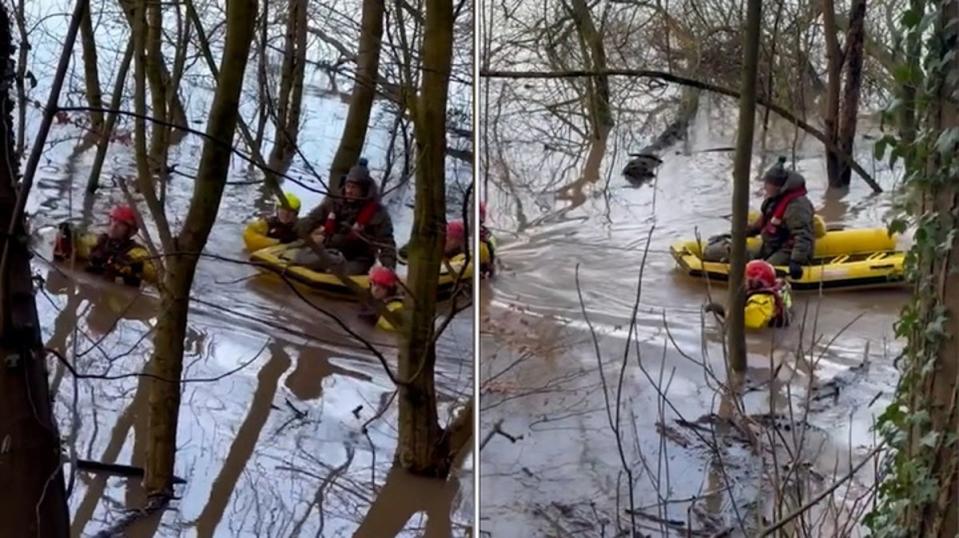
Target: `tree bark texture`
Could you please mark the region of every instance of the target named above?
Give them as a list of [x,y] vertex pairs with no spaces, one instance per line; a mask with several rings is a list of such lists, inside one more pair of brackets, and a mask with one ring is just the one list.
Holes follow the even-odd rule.
[[[136,32],[135,11],[141,0],[119,0],[121,8],[127,20],[132,32]],[[186,113],[181,100],[177,96],[173,108],[168,111],[169,123],[177,125],[187,125]],[[171,77],[161,51],[160,56],[160,61],[153,66],[159,66],[159,74],[161,86],[166,87],[169,85]]]
[[[854,146],[858,115],[858,109],[862,83],[862,73],[864,57],[864,45],[866,6],[866,0],[854,0],[851,9],[849,25],[845,40],[844,65],[844,84],[842,93],[839,122],[836,140],[836,145],[840,153],[852,155]],[[846,187],[850,184],[852,169],[837,155],[834,160],[838,169],[838,176],[833,186]]]
[[270,170],[285,172],[289,167],[297,145],[302,102],[302,97],[306,58],[307,0],[289,0],[284,55],[281,70],[281,77],[276,116],[274,143],[268,160]]
[[[837,140],[840,109],[840,100],[842,80],[842,49],[839,43],[834,0],[823,0],[823,29],[825,42],[827,63],[827,84],[823,116],[825,136],[835,145]],[[826,153],[827,174],[830,186],[839,186],[839,178],[841,166],[837,159],[836,153],[827,148]]]
[[203,147],[192,199],[182,229],[175,242],[176,253],[170,256],[162,288],[161,312],[154,340],[153,374],[173,382],[152,379],[149,403],[150,442],[143,485],[151,495],[169,495],[172,490],[180,393],[179,379],[182,373],[183,343],[186,332],[190,290],[199,257],[215,221],[229,169],[231,153],[230,148],[210,140],[233,140],[239,113],[239,100],[253,36],[257,7],[257,0],[230,0],[227,4],[227,20],[226,41],[219,71],[218,85],[211,108],[206,132],[209,137]]
[[355,81],[342,137],[330,168],[329,185],[332,192],[338,192],[341,186],[341,179],[360,158],[370,120],[375,94],[382,40],[385,4],[384,0],[363,0],[360,36],[358,45]]
[[451,0],[427,0],[422,53],[423,58],[421,88],[415,107],[414,127],[417,159],[414,218],[409,256],[408,296],[405,303],[411,318],[402,337],[399,360],[399,377],[409,383],[399,386],[399,435],[396,458],[399,465],[415,474],[445,478],[450,468],[449,441],[438,422],[436,393],[434,381],[436,292],[445,236],[445,183],[446,115],[453,40],[453,8]]
[[102,172],[102,168],[118,116],[117,112],[122,104],[123,93],[134,51],[134,41],[131,36],[117,73],[110,104],[110,111],[107,115],[104,127],[101,132],[96,152],[87,184],[87,193],[95,192],[99,184],[99,178]]
[[[605,49],[602,36],[597,30],[589,8],[584,0],[571,0],[570,11],[580,40],[587,69],[595,71],[601,71],[607,69]],[[601,75],[588,79],[587,86],[588,106],[592,135],[594,139],[605,139],[613,126],[612,112],[610,106],[610,93],[608,77]]]
[[[0,506],[3,533],[11,536],[64,538],[69,535],[69,520],[62,469],[59,436],[51,405],[45,357],[37,312],[23,217],[21,212],[13,227],[14,236],[0,235],[0,244],[7,258],[3,274],[2,325],[0,329],[0,352],[4,360],[0,367],[0,438],[0,487],[6,494]],[[5,92],[0,97],[5,111],[0,119],[0,129],[4,129],[3,150],[0,154],[0,210],[5,231],[17,204],[16,174],[20,164],[14,153],[12,118],[13,103]],[[0,8],[0,58],[10,59],[13,53],[10,23],[5,6]],[[2,74],[5,84],[13,83],[12,63]]]
[[734,161],[734,179],[732,203],[732,239],[728,291],[728,307],[726,320],[728,361],[731,369],[736,372],[746,372],[746,353],[744,320],[745,294],[744,277],[747,254],[746,247],[746,234],[752,149],[755,120],[758,62],[758,53],[760,44],[761,0],[749,0],[743,46],[744,53],[736,149]]
[[84,72],[84,79],[87,101],[91,109],[98,109],[90,111],[90,121],[92,130],[98,132],[103,128],[103,114],[99,109],[103,109],[102,97],[97,60],[96,44],[92,22],[92,17],[88,9],[80,23],[80,31]]

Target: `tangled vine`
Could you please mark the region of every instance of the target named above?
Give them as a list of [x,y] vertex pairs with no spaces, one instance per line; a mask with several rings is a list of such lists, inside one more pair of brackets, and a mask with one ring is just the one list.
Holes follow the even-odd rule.
[[875,538],[916,536],[939,536],[945,522],[950,485],[956,486],[958,438],[954,428],[957,394],[952,394],[943,399],[942,383],[957,392],[955,380],[937,379],[943,346],[950,337],[948,329],[951,314],[943,302],[945,281],[958,269],[949,263],[959,227],[959,157],[959,127],[941,125],[945,107],[955,99],[959,78],[956,59],[959,22],[955,0],[932,2],[912,0],[899,21],[908,56],[895,74],[897,84],[908,98],[895,100],[888,113],[889,117],[914,118],[915,130],[900,120],[898,135],[886,135],[876,143],[876,154],[882,159],[888,152],[891,166],[901,159],[905,170],[897,216],[890,226],[891,231],[902,232],[914,226],[914,242],[906,260],[907,275],[914,286],[913,300],[905,306],[895,327],[897,336],[908,341],[901,358],[901,378],[893,401],[877,420],[877,431],[890,450],[882,466],[877,503],[864,522]]

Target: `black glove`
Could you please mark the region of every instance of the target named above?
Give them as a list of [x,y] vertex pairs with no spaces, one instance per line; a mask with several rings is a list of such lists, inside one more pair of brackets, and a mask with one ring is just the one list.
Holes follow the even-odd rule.
[[803,277],[803,270],[802,266],[798,263],[794,261],[789,261],[789,275],[792,279],[797,280]]

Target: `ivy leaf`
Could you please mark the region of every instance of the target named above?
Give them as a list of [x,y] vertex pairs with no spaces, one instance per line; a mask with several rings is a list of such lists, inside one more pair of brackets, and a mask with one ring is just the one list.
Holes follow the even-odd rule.
[[931,448],[935,447],[940,437],[940,432],[931,431],[922,437],[920,441],[920,445],[926,447]]
[[953,127],[943,130],[936,142],[936,149],[942,156],[948,158],[955,152],[956,145],[959,144],[959,127]]
[[902,218],[896,218],[890,222],[887,228],[890,235],[904,233],[908,225],[907,219]]
[[894,137],[890,135],[885,135],[876,141],[874,148],[874,158],[879,161],[883,160],[886,150],[887,146],[895,146],[896,141]]
[[907,28],[914,28],[921,22],[922,18],[922,14],[918,11],[913,9],[909,9],[903,13],[901,20],[902,25]]

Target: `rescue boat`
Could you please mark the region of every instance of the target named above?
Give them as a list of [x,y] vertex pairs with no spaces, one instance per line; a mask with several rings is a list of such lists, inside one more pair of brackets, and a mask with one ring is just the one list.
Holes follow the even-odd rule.
[[[803,267],[803,276],[797,280],[788,276],[788,267],[777,267],[777,272],[786,279],[794,290],[841,289],[902,286],[905,282],[904,267],[906,252],[897,249],[895,238],[884,228],[829,230],[815,240],[813,264]],[[702,257],[705,241],[687,240],[671,244],[670,251],[680,269],[690,276],[720,281],[728,280],[729,263],[704,261]],[[749,249],[758,249],[762,243],[759,237],[746,239]]]
[[[280,244],[256,250],[251,255],[251,260],[259,264],[271,272],[279,273],[324,294],[344,298],[356,298],[351,289],[334,274],[317,272],[300,265],[292,264],[285,254],[292,249],[290,245]],[[438,296],[443,297],[449,296],[457,286],[468,286],[472,282],[473,268],[472,260],[464,268],[465,256],[459,255],[441,264],[438,285]],[[366,274],[349,276],[352,282],[365,289],[370,285]]]

